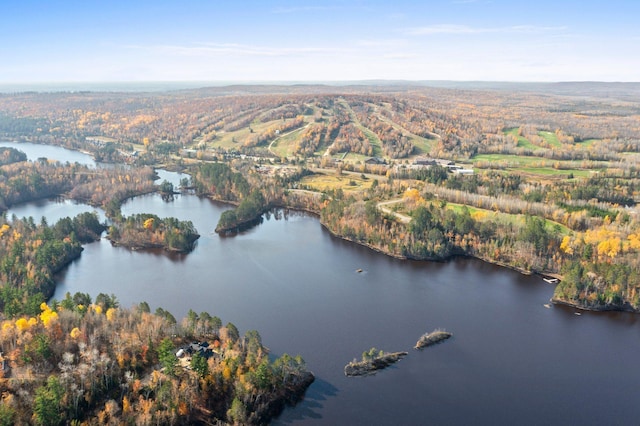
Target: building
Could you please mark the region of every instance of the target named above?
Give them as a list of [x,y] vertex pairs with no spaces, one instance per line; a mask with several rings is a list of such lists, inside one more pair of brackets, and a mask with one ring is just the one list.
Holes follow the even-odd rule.
[[474,174],[474,170],[473,169],[455,168],[457,169],[451,169],[452,173],[462,175],[472,175]]
[[383,158],[377,157],[372,157],[365,160],[365,164],[374,165],[386,164],[385,160]]

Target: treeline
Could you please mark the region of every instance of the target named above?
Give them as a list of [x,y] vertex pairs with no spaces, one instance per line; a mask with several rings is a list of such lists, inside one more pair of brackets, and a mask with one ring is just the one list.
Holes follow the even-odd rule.
[[154,183],[155,173],[151,168],[122,169],[118,168],[91,168],[77,164],[63,164],[42,159],[34,162],[20,162],[2,166],[0,170],[0,210],[4,210],[13,205],[33,200],[67,194],[70,198],[104,208],[109,216],[116,215],[122,202],[133,196],[156,191]]
[[424,181],[423,194],[425,198],[438,197],[447,201],[492,210],[498,210],[503,212],[536,215],[562,224],[576,231],[583,231],[590,227],[600,226],[607,215],[614,220],[619,213],[618,204],[632,206],[636,204],[633,196],[640,182],[637,178],[626,179],[597,176],[586,179],[557,180],[543,183],[527,181],[522,175],[490,171],[469,176],[455,175],[438,166],[417,169],[399,168],[389,172],[388,176],[399,179],[413,179]]
[[27,161],[27,157],[25,153],[14,148],[10,148],[0,147],[0,166],[17,162]]
[[199,165],[192,176],[193,184],[198,195],[210,195],[222,200],[229,201],[237,201],[249,194],[251,188],[248,182],[240,172],[234,172],[226,163],[208,163]]
[[118,220],[109,227],[109,239],[115,244],[135,249],[146,248],[162,248],[169,251],[182,252],[190,252],[199,236],[191,221],[180,221],[174,217],[160,218],[153,214],[135,214]]
[[31,117],[19,117],[0,113],[0,134],[8,137],[25,136],[32,136],[43,132],[43,130],[51,127],[49,120],[41,117],[37,118]]
[[377,186],[365,195],[369,200],[358,199],[353,196],[346,197],[341,191],[333,191],[325,201],[321,211],[321,222],[333,233],[389,254],[405,258],[442,260],[454,255],[467,255],[477,257],[491,262],[505,264],[517,269],[532,271],[558,271],[558,248],[560,244],[560,237],[558,233],[548,228],[544,219],[531,216],[521,223],[515,221],[501,224],[473,217],[467,208],[458,210],[445,208],[447,202],[424,200],[415,189],[405,203],[412,221],[407,225],[380,211],[377,206],[377,198],[389,189],[386,183]]
[[352,123],[348,123],[340,126],[338,133],[328,150],[331,155],[341,152],[351,152],[365,155],[372,156],[374,152],[374,148],[365,134],[362,130]]
[[97,240],[104,229],[94,213],[83,213],[72,219],[65,217],[51,227],[44,220],[37,225],[32,218],[19,219],[14,216],[10,222],[4,218],[0,219],[0,310],[6,318],[25,313],[32,315],[38,312],[39,305],[52,295],[55,287],[53,275],[81,254],[81,243]]
[[553,298],[558,302],[573,304],[584,308],[598,310],[640,310],[640,274],[638,270],[638,261],[627,264],[603,262],[587,262],[576,259],[566,263],[563,269],[563,279],[556,287]]
[[[285,355],[271,361],[257,331],[248,331],[243,338],[232,322],[223,327],[221,320],[205,312],[191,315],[179,325],[168,311],[159,308],[152,314],[147,303],[143,303],[131,309],[120,309],[115,297],[99,294],[94,304],[88,294],[77,293],[62,300],[40,305],[36,314],[3,321],[0,340],[3,350],[3,397],[0,403],[0,424],[64,424],[112,425],[121,424],[151,425],[206,424],[216,423],[243,424],[265,424],[281,411],[285,404],[298,402],[313,379],[301,358]],[[178,359],[177,351],[195,341],[208,342],[201,348]]]
[[4,210],[13,205],[31,200],[55,196],[70,190],[74,185],[86,182],[88,178],[77,173],[83,166],[64,166],[58,163],[50,163],[44,160],[33,162],[20,162],[2,166],[0,170],[0,210]]
[[260,190],[256,188],[252,190],[250,194],[243,199],[236,208],[224,211],[221,215],[214,232],[222,233],[249,225],[258,220],[262,214],[266,211],[269,206]]
[[405,158],[413,154],[415,149],[414,145],[408,137],[395,127],[379,118],[374,112],[374,108],[366,108],[362,111],[358,112],[357,117],[360,123],[375,133],[382,143],[382,148],[384,155],[392,159]]
[[559,247],[565,261],[563,267],[563,279],[556,289],[554,295],[556,300],[593,309],[607,309],[640,310],[640,238],[640,227],[636,217],[632,218],[628,215],[620,215],[614,220],[606,216],[602,225],[583,232],[565,236]]
[[312,156],[324,142],[327,130],[326,125],[319,123],[315,123],[302,132],[294,149],[295,155]]

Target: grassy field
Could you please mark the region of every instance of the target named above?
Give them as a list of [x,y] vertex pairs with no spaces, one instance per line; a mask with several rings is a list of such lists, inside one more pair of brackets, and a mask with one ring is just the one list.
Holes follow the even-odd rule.
[[592,170],[581,168],[581,162],[577,161],[562,161],[552,160],[536,157],[499,154],[481,154],[473,158],[475,168],[478,162],[489,162],[503,165],[508,170],[515,171],[533,176],[548,177],[565,177],[571,174],[575,177],[590,177],[596,170]]
[[373,148],[373,155],[371,156],[378,157],[382,157],[383,154],[382,149],[382,142],[375,133],[364,126],[360,124],[355,124],[365,135],[369,141]]
[[321,191],[341,189],[346,192],[359,192],[369,189],[372,183],[372,179],[363,179],[360,177],[352,175],[342,175],[342,176],[322,174],[313,174],[315,175],[305,176],[300,182],[301,185],[317,191]]
[[[468,206],[462,204],[448,203],[445,208],[452,210],[457,213],[461,213],[464,207],[468,209],[470,214],[478,221],[489,221],[507,224],[509,223],[519,225],[524,225],[525,221],[525,215],[521,214],[512,214],[500,212]],[[567,235],[572,232],[569,228],[557,222],[545,219],[545,223],[547,231],[555,233],[556,229],[559,229],[562,235]]]
[[[344,157],[343,161],[349,163],[358,163],[358,162],[362,163],[371,157],[361,154],[359,154],[350,152]],[[334,157],[342,159],[343,154],[341,152],[341,154],[334,156]]]
[[593,173],[593,171],[580,169],[563,169],[547,168],[525,167],[514,169],[524,173],[535,175],[550,176],[567,176],[571,174],[575,177],[590,177]]
[[506,135],[511,135],[516,137],[518,142],[517,141],[517,146],[523,148],[533,150],[538,150],[542,148],[535,145],[530,141],[524,137],[518,135],[518,128],[512,128],[504,131],[505,136]]
[[545,141],[554,147],[562,147],[562,145],[558,139],[557,135],[555,133],[547,131],[541,131],[537,134],[546,140]]
[[412,134],[408,135],[411,140],[412,144],[416,147],[417,153],[420,155],[429,153],[436,142],[436,140],[432,139],[425,138],[415,135]]
[[517,166],[515,167],[531,166],[532,164],[544,166],[548,164],[550,167],[556,160],[550,160],[538,157],[513,155],[507,154],[479,154],[472,158],[473,162],[486,161],[507,164]]
[[[248,127],[230,132],[218,132],[216,139],[206,144],[210,147],[218,147],[226,149],[233,149],[241,147],[246,140],[251,134],[252,129],[254,134],[260,134],[271,126],[280,124],[283,121],[278,119],[263,123],[256,119]],[[296,135],[300,135],[298,131],[294,131],[293,134],[282,138],[285,140],[282,151],[287,152],[291,150],[293,146],[284,146],[293,144],[296,140]],[[313,118],[310,116],[305,116],[305,122],[309,122]],[[292,139],[288,137],[292,135]]]
[[291,157],[295,155],[294,152],[298,140],[300,136],[304,129],[304,127],[296,130],[277,139],[277,141],[273,144],[272,149],[273,152],[280,157]]

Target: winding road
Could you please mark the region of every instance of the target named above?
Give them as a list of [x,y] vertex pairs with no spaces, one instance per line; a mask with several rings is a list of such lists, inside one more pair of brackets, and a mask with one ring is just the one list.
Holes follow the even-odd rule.
[[384,213],[392,216],[402,223],[406,224],[410,223],[412,218],[407,215],[393,211],[391,208],[387,207],[388,206],[399,203],[403,201],[402,199],[394,199],[382,202],[377,204],[377,208]]

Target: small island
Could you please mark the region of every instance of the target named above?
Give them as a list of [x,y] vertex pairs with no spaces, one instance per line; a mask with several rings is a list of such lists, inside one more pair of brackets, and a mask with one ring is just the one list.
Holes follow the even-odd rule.
[[115,223],[109,228],[108,238],[115,245],[123,246],[134,250],[160,248],[171,252],[186,253],[192,251],[199,236],[191,221],[180,221],[175,218],[161,218],[152,214],[136,214]]
[[247,197],[242,200],[236,208],[223,212],[215,229],[216,233],[224,235],[232,234],[244,230],[248,229],[260,223],[262,219],[262,214],[269,209],[269,208],[262,194],[258,191],[253,191]]
[[389,353],[373,348],[372,348],[368,351],[363,352],[361,361],[354,360],[345,366],[344,371],[346,376],[362,376],[375,374],[377,370],[383,369],[397,362],[408,354],[407,352],[397,352]]
[[426,333],[421,336],[417,342],[414,348],[417,349],[422,349],[426,347],[434,345],[452,337],[452,333],[447,332],[442,330],[436,330],[430,333]]

